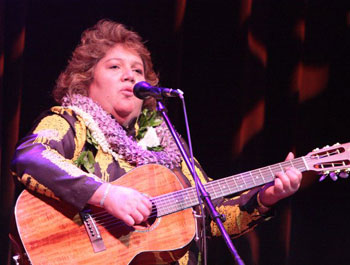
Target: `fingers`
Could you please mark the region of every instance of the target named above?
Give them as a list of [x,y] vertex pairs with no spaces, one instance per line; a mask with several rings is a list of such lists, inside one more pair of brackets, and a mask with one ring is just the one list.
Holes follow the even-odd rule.
[[301,172],[295,168],[293,167],[289,168],[287,168],[286,171],[285,170],[287,176],[289,177],[290,185],[292,188],[293,189],[297,189],[299,188],[302,176]]
[[135,222],[134,218],[129,215],[124,215],[124,218],[121,220],[124,221],[125,224],[129,226],[133,226],[135,223]]
[[[136,210],[134,211],[129,215],[133,218],[133,224],[131,225],[138,224],[139,224],[144,221],[145,217],[146,216],[144,216],[139,212],[141,211]],[[147,217],[146,218],[147,220]]]
[[[260,192],[259,191],[261,203],[266,206],[272,206],[280,200],[285,198],[295,193],[299,189],[302,177],[301,172],[297,169],[293,167],[286,167],[283,171],[276,173],[274,182],[271,183],[264,186]],[[294,159],[294,154],[290,152],[287,156],[286,160]]]
[[153,208],[152,207],[152,204],[149,197],[146,195],[145,195],[141,197],[142,203],[149,209]]
[[111,214],[117,218],[123,221],[130,226],[141,223],[147,220],[151,212],[152,204],[149,198],[144,195],[133,189],[119,186],[113,186],[105,201],[104,208]]
[[129,205],[126,206],[125,209],[129,216],[133,219],[133,223],[130,225],[139,224],[147,220],[151,212],[152,206],[152,205],[149,199],[143,195],[137,192],[136,192],[131,200],[130,199]]
[[286,161],[288,161],[294,159],[295,156],[294,155],[292,152],[289,152],[285,160]]
[[280,176],[283,173],[279,173],[277,174],[276,175],[276,179],[275,177],[274,185],[273,190],[274,188],[274,193],[277,194],[283,193],[284,188],[283,188],[284,186]]
[[[139,224],[146,221],[148,219],[150,212],[148,209],[144,208],[143,210],[139,210],[137,209],[133,211],[128,214],[124,214],[120,219],[125,222],[128,226],[132,226],[136,224]],[[146,215],[145,213],[146,211]]]
[[275,192],[283,197],[286,197],[282,195],[284,195],[288,196],[289,195],[293,193],[299,188],[301,180],[301,175],[300,171],[293,167],[288,167],[282,172],[280,172],[276,174],[276,178],[274,184],[274,188]]
[[148,218],[151,212],[151,208],[152,208],[151,204],[149,200],[147,200],[147,203],[141,203],[137,205],[137,210],[142,216],[143,217],[141,221],[138,222],[141,222],[146,221]]

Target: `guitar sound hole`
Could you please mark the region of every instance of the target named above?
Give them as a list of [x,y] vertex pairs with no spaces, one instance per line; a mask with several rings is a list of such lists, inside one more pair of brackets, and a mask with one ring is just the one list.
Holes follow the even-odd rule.
[[147,221],[141,223],[133,226],[135,229],[140,231],[147,230],[151,229],[151,227],[155,222],[157,218],[157,209],[155,205],[153,203],[152,205],[152,210],[150,215]]

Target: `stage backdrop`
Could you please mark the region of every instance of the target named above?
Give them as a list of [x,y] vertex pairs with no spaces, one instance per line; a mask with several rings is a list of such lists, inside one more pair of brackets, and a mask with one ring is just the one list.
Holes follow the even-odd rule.
[[[0,264],[8,263],[8,232],[15,199],[22,187],[14,184],[9,167],[17,139],[25,135],[37,115],[54,104],[50,94],[56,79],[65,66],[84,29],[93,25],[101,18],[108,18],[125,24],[142,35],[151,51],[162,86],[182,89],[185,93],[195,155],[209,175],[215,179],[282,161],[290,150],[298,156],[304,155],[316,147],[349,141],[350,57],[350,14],[348,1],[305,0],[301,1],[213,0],[138,0],[2,0],[0,4],[0,79],[1,177],[0,181],[1,211]],[[347,249],[350,239],[349,223],[350,185],[349,180],[317,182],[316,176],[305,176],[300,192],[276,207],[276,217],[234,242],[246,264],[350,264],[350,253]],[[209,248],[211,264],[233,264],[225,245],[218,238]],[[186,138],[180,102],[170,98],[167,102],[170,116],[179,132]]]

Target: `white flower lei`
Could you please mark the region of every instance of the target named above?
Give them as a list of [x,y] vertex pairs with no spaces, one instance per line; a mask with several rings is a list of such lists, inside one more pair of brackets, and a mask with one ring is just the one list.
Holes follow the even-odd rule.
[[110,154],[114,157],[115,160],[117,160],[121,157],[116,153],[112,150],[103,133],[100,129],[97,124],[89,114],[83,111],[79,108],[75,106],[70,106],[69,108],[71,109],[84,120],[86,126],[90,129],[92,137],[96,140],[103,151]]
[[128,162],[137,166],[146,164],[155,163],[163,165],[171,169],[175,167],[179,167],[181,162],[181,155],[165,123],[164,122],[156,128],[156,131],[164,150],[158,152],[146,150],[143,150],[132,137],[127,136],[126,132],[123,128],[112,116],[105,112],[101,106],[100,106],[90,98],[77,94],[64,97],[63,100],[62,106],[71,109],[84,120],[92,135],[101,147],[102,150],[112,155],[115,159],[122,158]]

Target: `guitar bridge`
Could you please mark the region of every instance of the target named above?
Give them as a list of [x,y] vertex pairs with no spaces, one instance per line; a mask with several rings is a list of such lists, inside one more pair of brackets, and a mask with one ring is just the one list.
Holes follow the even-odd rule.
[[95,253],[100,252],[106,250],[104,243],[98,228],[91,214],[86,211],[79,212],[82,219],[87,233],[91,242],[93,249]]

